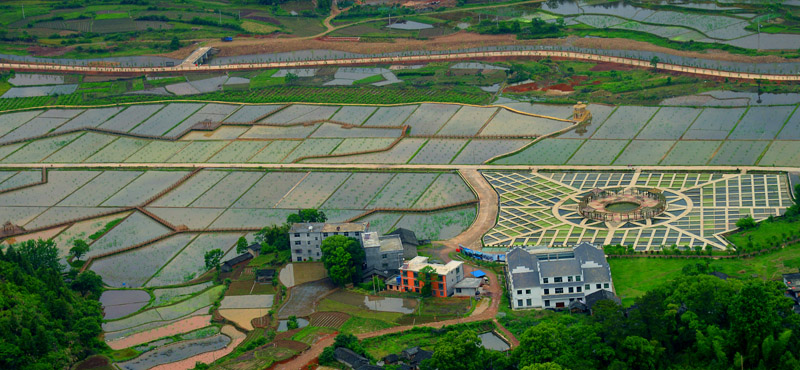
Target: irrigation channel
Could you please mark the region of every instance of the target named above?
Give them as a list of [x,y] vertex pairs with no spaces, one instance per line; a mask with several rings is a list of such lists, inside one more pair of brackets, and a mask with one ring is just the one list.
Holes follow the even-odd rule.
[[[134,75],[163,73],[216,72],[281,68],[307,68],[329,66],[359,66],[381,64],[423,63],[467,60],[529,58],[550,58],[612,63],[643,68],[652,68],[651,60],[646,57],[658,56],[660,61],[656,66],[660,70],[719,78],[728,78],[749,80],[800,81],[800,64],[790,63],[756,65],[684,58],[664,54],[664,59],[657,53],[631,51],[587,50],[570,48],[577,51],[559,50],[555,48],[533,49],[519,47],[507,48],[498,47],[448,52],[410,52],[363,56],[339,52],[334,55],[330,55],[324,51],[319,54],[303,52],[299,55],[285,56],[276,61],[265,56],[253,56],[253,62],[243,62],[248,56],[243,56],[226,64],[196,64],[182,62],[173,66],[93,66],[73,60],[55,59],[50,63],[30,57],[20,58],[11,58],[7,55],[0,55],[1,59],[10,60],[16,59],[20,61],[0,63],[0,70],[11,70],[29,72]],[[150,57],[138,57],[138,62]],[[617,54],[605,55],[600,53]]]

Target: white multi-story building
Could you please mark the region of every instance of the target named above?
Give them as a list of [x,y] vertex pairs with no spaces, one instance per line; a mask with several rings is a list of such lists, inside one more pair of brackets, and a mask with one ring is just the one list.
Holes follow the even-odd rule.
[[603,289],[613,293],[613,284],[609,267],[603,251],[588,243],[583,243],[574,248],[516,248],[506,253],[508,287],[512,309],[545,308],[567,308],[572,301],[586,302],[586,296]]
[[322,257],[321,244],[324,239],[330,236],[337,235],[341,235],[354,238],[361,243],[362,241],[361,235],[368,230],[369,223],[297,223],[292,225],[289,231],[289,236],[291,251],[291,257],[292,261],[301,261],[320,260]]

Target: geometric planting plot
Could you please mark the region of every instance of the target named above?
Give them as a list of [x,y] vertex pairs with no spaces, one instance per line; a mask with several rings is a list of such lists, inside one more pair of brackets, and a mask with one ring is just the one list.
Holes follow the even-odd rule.
[[800,140],[800,114],[796,110],[787,122],[779,134],[777,139],[788,140]]
[[341,107],[337,106],[326,106],[304,105],[292,105],[261,120],[260,123],[285,124],[297,123],[328,119]]
[[351,175],[350,173],[334,172],[312,172],[278,203],[277,207],[284,208],[300,209],[309,208],[317,208]]
[[410,208],[414,203],[425,191],[436,178],[439,175],[435,173],[397,173],[394,177],[370,203],[368,208]]
[[481,164],[496,156],[514,151],[529,143],[531,140],[489,140],[483,139],[481,140],[473,139],[466,145],[451,163],[456,164]]
[[792,106],[778,106],[774,107],[751,107],[731,133],[728,139],[751,140],[773,140],[783,126],[789,116],[796,107]]
[[162,163],[188,145],[188,142],[177,142],[155,141],[151,141],[150,143],[125,160],[126,163]]
[[186,207],[218,182],[230,173],[226,171],[203,170],[194,175],[177,187],[152,203],[153,206],[164,207]]
[[17,128],[13,131],[5,135],[0,141],[0,143],[9,142],[15,140],[28,139],[45,134],[65,123],[69,119],[63,118],[46,118],[40,115]]
[[218,152],[205,162],[212,163],[245,163],[264,147],[269,144],[269,142],[247,141],[235,141]]
[[131,212],[127,212],[89,220],[76,223],[65,230],[53,239],[60,252],[59,255],[60,258],[65,257],[69,254],[69,249],[72,248],[74,240],[79,239],[89,242],[91,241],[88,237],[93,234],[104,228],[106,224],[116,219],[127,217]]
[[800,161],[800,149],[796,141],[774,141],[761,159],[758,164],[762,166],[796,166]]
[[107,200],[101,205],[106,206],[134,206],[138,205],[177,182],[189,172],[185,171],[151,171],[146,172],[137,178],[132,182]]
[[117,114],[112,118],[100,125],[99,128],[116,131],[127,132],[165,106],[161,104],[151,104],[149,105],[134,105]]
[[151,307],[154,307],[171,304],[184,299],[213,285],[212,281],[209,282],[176,288],[154,289],[153,294],[155,298],[151,304]]
[[337,189],[323,205],[322,208],[341,209],[361,209],[365,208],[367,204],[384,186],[393,177],[393,173],[355,173],[343,184]]
[[619,156],[614,163],[616,165],[656,165],[660,162],[675,143],[675,141],[647,140],[637,140],[632,141]]
[[248,160],[249,163],[275,163],[279,162],[298,146],[300,142],[298,141],[274,141]]
[[194,125],[198,123],[207,121],[212,122],[221,122],[232,112],[240,107],[238,106],[224,104],[208,104],[186,119],[184,121],[167,132],[164,136],[175,137],[189,129]]
[[361,127],[347,127],[332,123],[324,123],[310,136],[316,138],[354,138],[377,137],[398,137],[402,135],[402,131],[399,129],[375,128]]
[[678,140],[681,136],[697,117],[701,113],[702,109],[686,108],[663,107],[657,112],[646,126],[637,137],[637,139]]
[[414,205],[414,208],[429,208],[457,203],[475,199],[475,196],[459,175],[452,173],[443,173],[436,179]]
[[505,136],[538,136],[551,133],[571,126],[571,123],[539,117],[520,114],[503,109],[496,114],[483,129],[480,133],[480,136],[496,135]]
[[87,257],[93,257],[104,253],[129,247],[165,234],[169,233],[171,230],[139,212],[135,212],[125,219],[104,235],[91,244]]
[[48,174],[48,183],[31,187],[8,193],[0,194],[0,206],[52,206],[74,191],[82,186],[101,173],[97,171],[50,171]]
[[228,228],[262,228],[267,225],[281,224],[285,222],[288,215],[293,213],[297,213],[297,209],[232,209],[227,210],[213,222],[209,228],[213,229]]
[[129,183],[142,174],[142,172],[136,171],[104,171],[90,182],[74,192],[57,204],[60,206],[78,206],[93,207],[99,205]]
[[282,161],[285,163],[290,163],[302,157],[313,156],[323,156],[328,154],[336,148],[342,141],[342,139],[306,139]]
[[219,151],[229,143],[225,141],[195,141],[167,160],[170,163],[193,163],[204,162]]
[[240,136],[243,139],[300,139],[305,138],[318,128],[321,124],[315,124],[313,125],[277,126],[254,126]]
[[348,163],[378,163],[382,164],[399,163],[406,163],[417,151],[426,140],[422,138],[405,138],[388,150],[374,153],[355,155],[342,157],[324,158],[315,158],[302,161],[304,163],[335,163],[339,164]]
[[42,139],[29,142],[24,146],[2,160],[3,163],[35,163],[40,161],[59,149],[67,145],[81,135],[81,133],[73,133],[64,135]]
[[745,108],[705,108],[682,138],[687,139],[699,139],[704,140],[725,139],[744,113]]
[[705,165],[713,155],[720,145],[720,141],[679,141],[661,163],[661,165]]
[[564,164],[583,142],[583,140],[565,139],[550,139],[548,138],[536,143],[513,155],[496,160],[494,163],[499,164],[532,164],[555,165]]
[[123,110],[125,108],[119,107],[110,107],[112,108],[89,109],[79,115],[57,129],[53,132],[61,132],[74,129],[79,129],[89,127],[97,127],[111,117]]
[[329,154],[335,155],[375,150],[383,150],[389,147],[395,140],[391,138],[349,138],[342,141],[340,145],[332,152]]
[[344,106],[330,119],[333,121],[342,122],[354,125],[360,125],[378,108],[374,107],[352,106]]
[[133,288],[142,286],[149,278],[152,272],[156,271],[168,261],[194,238],[196,234],[183,233],[131,251],[110,256],[92,262],[91,269],[102,277],[105,284],[114,287],[129,287]]
[[190,204],[190,207],[208,207],[212,208],[217,207],[227,208],[232,204],[254,184],[265,174],[262,172],[237,171],[230,173],[224,178]]
[[459,110],[460,105],[430,104],[423,104],[405,121],[405,125],[411,126],[411,135],[433,135]]
[[469,140],[463,139],[430,139],[417,153],[409,162],[413,164],[434,164],[449,163],[452,159],[461,149],[467,142]]
[[251,122],[272,112],[276,110],[282,106],[280,105],[249,105],[242,107],[224,121],[225,122],[242,123]]
[[306,176],[307,172],[268,172],[243,195],[237,201],[233,206],[235,208],[273,208],[277,202]]
[[754,165],[760,156],[769,144],[769,141],[725,141],[720,148],[715,156],[710,160],[709,165]]
[[223,208],[197,208],[190,210],[183,208],[169,208],[147,207],[148,211],[165,220],[171,224],[177,226],[184,225],[192,230],[205,229],[226,210]]
[[440,240],[444,240],[452,238],[458,235],[472,224],[476,216],[476,207],[466,207],[449,210],[435,212],[424,214],[407,214],[400,219],[395,226],[397,228],[404,228],[414,230],[420,239]]
[[600,126],[592,137],[594,139],[632,139],[645,125],[656,112],[660,108],[654,107],[645,107],[621,106]]
[[398,126],[403,125],[406,120],[418,107],[418,105],[404,105],[406,106],[386,107],[379,108],[362,126]]
[[115,136],[98,134],[89,131],[65,147],[54,153],[43,161],[45,163],[78,163],[83,161],[113,141],[117,139]]
[[122,162],[129,157],[145,146],[150,142],[146,140],[136,139],[125,137],[121,137],[105,147],[84,161],[86,163],[109,163]]
[[27,111],[23,112],[9,113],[0,115],[0,136],[4,135],[9,132],[15,129],[23,124],[37,116],[42,111]]
[[173,103],[168,105],[130,131],[130,132],[139,134],[159,136],[166,134],[172,128],[177,125],[203,106],[202,104],[193,104]]
[[611,164],[624,147],[628,144],[628,140],[596,140],[592,139],[585,142],[575,153],[569,160],[567,164],[590,165],[607,165]]
[[102,325],[105,332],[112,332],[135,327],[148,323],[158,321],[167,321],[172,320],[189,315],[204,307],[209,306],[220,296],[225,286],[220,285],[211,288],[189,299],[173,305],[161,307],[144,311],[136,315],[119,320],[107,322]]
[[174,285],[185,283],[202,275],[206,270],[204,263],[204,256],[206,252],[215,249],[220,249],[224,252],[227,252],[243,234],[239,233],[205,233],[197,237],[166,265],[159,271],[145,285],[149,287]]
[[463,135],[472,136],[477,135],[478,132],[497,111],[498,108],[483,108],[479,107],[463,106],[458,111],[437,134],[440,135]]
[[0,177],[0,190],[3,190],[31,184],[39,182],[42,180],[42,172],[39,170],[32,170],[28,171],[23,171],[15,172],[10,171],[4,172],[2,177]]

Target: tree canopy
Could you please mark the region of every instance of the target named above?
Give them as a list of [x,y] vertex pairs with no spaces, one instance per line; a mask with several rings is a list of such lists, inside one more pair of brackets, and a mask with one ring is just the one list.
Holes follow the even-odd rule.
[[73,287],[78,288],[78,292],[69,288],[63,279],[54,242],[37,240],[10,247],[4,252],[0,250],[0,318],[0,368],[9,370],[22,369],[63,369],[93,353],[107,347],[100,339],[102,314],[100,304],[94,297],[100,294],[96,281],[90,284],[85,281],[100,278],[93,274],[85,273],[78,276],[78,280],[73,281]]
[[295,214],[290,214],[287,218],[287,223],[292,224],[292,223],[323,222],[327,222],[327,217],[324,212],[313,209],[304,209]]
[[330,277],[335,284],[342,286],[351,283],[357,283],[361,276],[362,268],[365,258],[365,252],[359,243],[356,239],[339,235],[334,235],[323,240],[321,244],[322,256],[322,261]]

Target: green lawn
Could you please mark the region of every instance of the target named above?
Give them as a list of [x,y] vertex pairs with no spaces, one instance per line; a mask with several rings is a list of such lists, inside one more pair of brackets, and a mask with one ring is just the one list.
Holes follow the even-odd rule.
[[727,239],[735,245],[740,247],[744,251],[748,250],[747,244],[751,242],[753,246],[756,250],[771,247],[776,243],[800,232],[800,220],[791,222],[782,220],[781,218],[777,218],[773,221],[766,220],[758,223],[756,227],[752,229],[737,232],[728,236]]
[[[657,285],[674,280],[680,274],[683,267],[691,264],[704,263],[704,260],[649,258],[610,258],[609,262],[616,292],[626,306],[632,305],[635,297],[640,296]],[[800,267],[800,244],[795,244],[782,250],[751,258],[716,260],[710,262],[712,269],[725,273],[733,277],[746,278],[756,275],[760,278],[772,280],[780,279],[782,273],[797,272]]]
[[394,324],[381,320],[357,316],[353,316],[344,323],[339,329],[341,332],[355,334],[367,333],[396,326]]
[[380,320],[388,323],[395,322],[403,315],[403,313],[374,311],[335,301],[328,299],[324,299],[319,304],[317,310],[320,311],[326,311],[343,312],[355,317],[360,317]]
[[324,327],[307,326],[290,338],[296,341],[303,342],[307,344],[312,345],[314,340],[318,335],[325,334],[331,334],[336,332],[336,329]]

